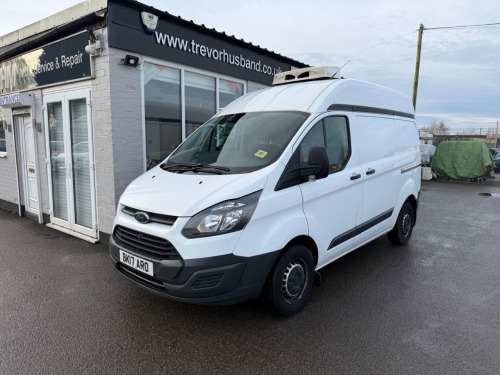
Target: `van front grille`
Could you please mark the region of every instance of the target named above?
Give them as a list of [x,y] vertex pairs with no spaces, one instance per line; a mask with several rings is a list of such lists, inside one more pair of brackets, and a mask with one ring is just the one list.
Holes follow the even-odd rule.
[[[164,215],[150,212],[146,212],[150,218],[148,222],[154,222],[167,225],[173,225],[177,219],[177,217],[168,215]],[[139,212],[143,212],[143,211],[132,208],[132,207],[125,206],[122,208],[122,212],[128,215],[133,216],[137,213]]]
[[172,244],[165,239],[151,235],[128,228],[121,226],[116,226],[114,233],[114,240],[125,249],[129,249],[135,253],[144,255],[163,260],[165,259],[176,260],[182,259],[180,255]]

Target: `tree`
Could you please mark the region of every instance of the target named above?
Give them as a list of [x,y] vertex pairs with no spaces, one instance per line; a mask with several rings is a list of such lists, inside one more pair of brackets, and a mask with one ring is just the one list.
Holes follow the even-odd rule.
[[422,128],[421,129],[422,131],[433,134],[434,135],[448,135],[450,129],[445,124],[443,120],[437,122],[437,120],[432,120],[430,124],[429,125]]

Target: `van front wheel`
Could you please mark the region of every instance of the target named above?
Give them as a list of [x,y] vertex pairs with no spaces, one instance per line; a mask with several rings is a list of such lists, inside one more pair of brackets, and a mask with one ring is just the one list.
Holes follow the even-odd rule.
[[406,244],[409,240],[411,236],[414,224],[414,218],[415,218],[413,206],[407,201],[403,206],[399,214],[395,225],[393,229],[387,234],[388,238],[392,244],[401,245]]
[[271,308],[277,313],[284,316],[290,316],[296,314],[308,303],[311,298],[314,280],[314,263],[312,255],[308,248],[302,245],[294,245],[283,254],[268,280],[265,292],[265,296]]

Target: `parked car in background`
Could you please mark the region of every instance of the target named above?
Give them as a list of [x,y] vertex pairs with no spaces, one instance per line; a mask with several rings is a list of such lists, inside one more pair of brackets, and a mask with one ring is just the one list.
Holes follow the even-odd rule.
[[418,147],[420,147],[420,151],[421,155],[422,165],[429,166],[430,166],[433,157],[436,150],[436,146],[429,144],[422,144]]
[[500,148],[490,148],[490,151],[493,157],[495,165],[494,171],[497,173],[500,173]]

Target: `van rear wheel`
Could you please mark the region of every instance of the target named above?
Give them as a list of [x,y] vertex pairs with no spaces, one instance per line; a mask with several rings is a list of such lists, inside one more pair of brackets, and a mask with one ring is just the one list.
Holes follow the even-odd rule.
[[311,298],[314,280],[314,261],[311,253],[308,248],[302,245],[294,245],[287,250],[281,257],[268,280],[265,291],[265,297],[272,310],[281,315],[286,316],[290,316],[295,314],[301,310],[308,303]]
[[393,229],[387,234],[388,238],[392,244],[401,245],[406,244],[409,240],[411,236],[414,224],[414,220],[415,216],[413,207],[410,202],[406,202],[403,206],[399,214],[395,225]]

